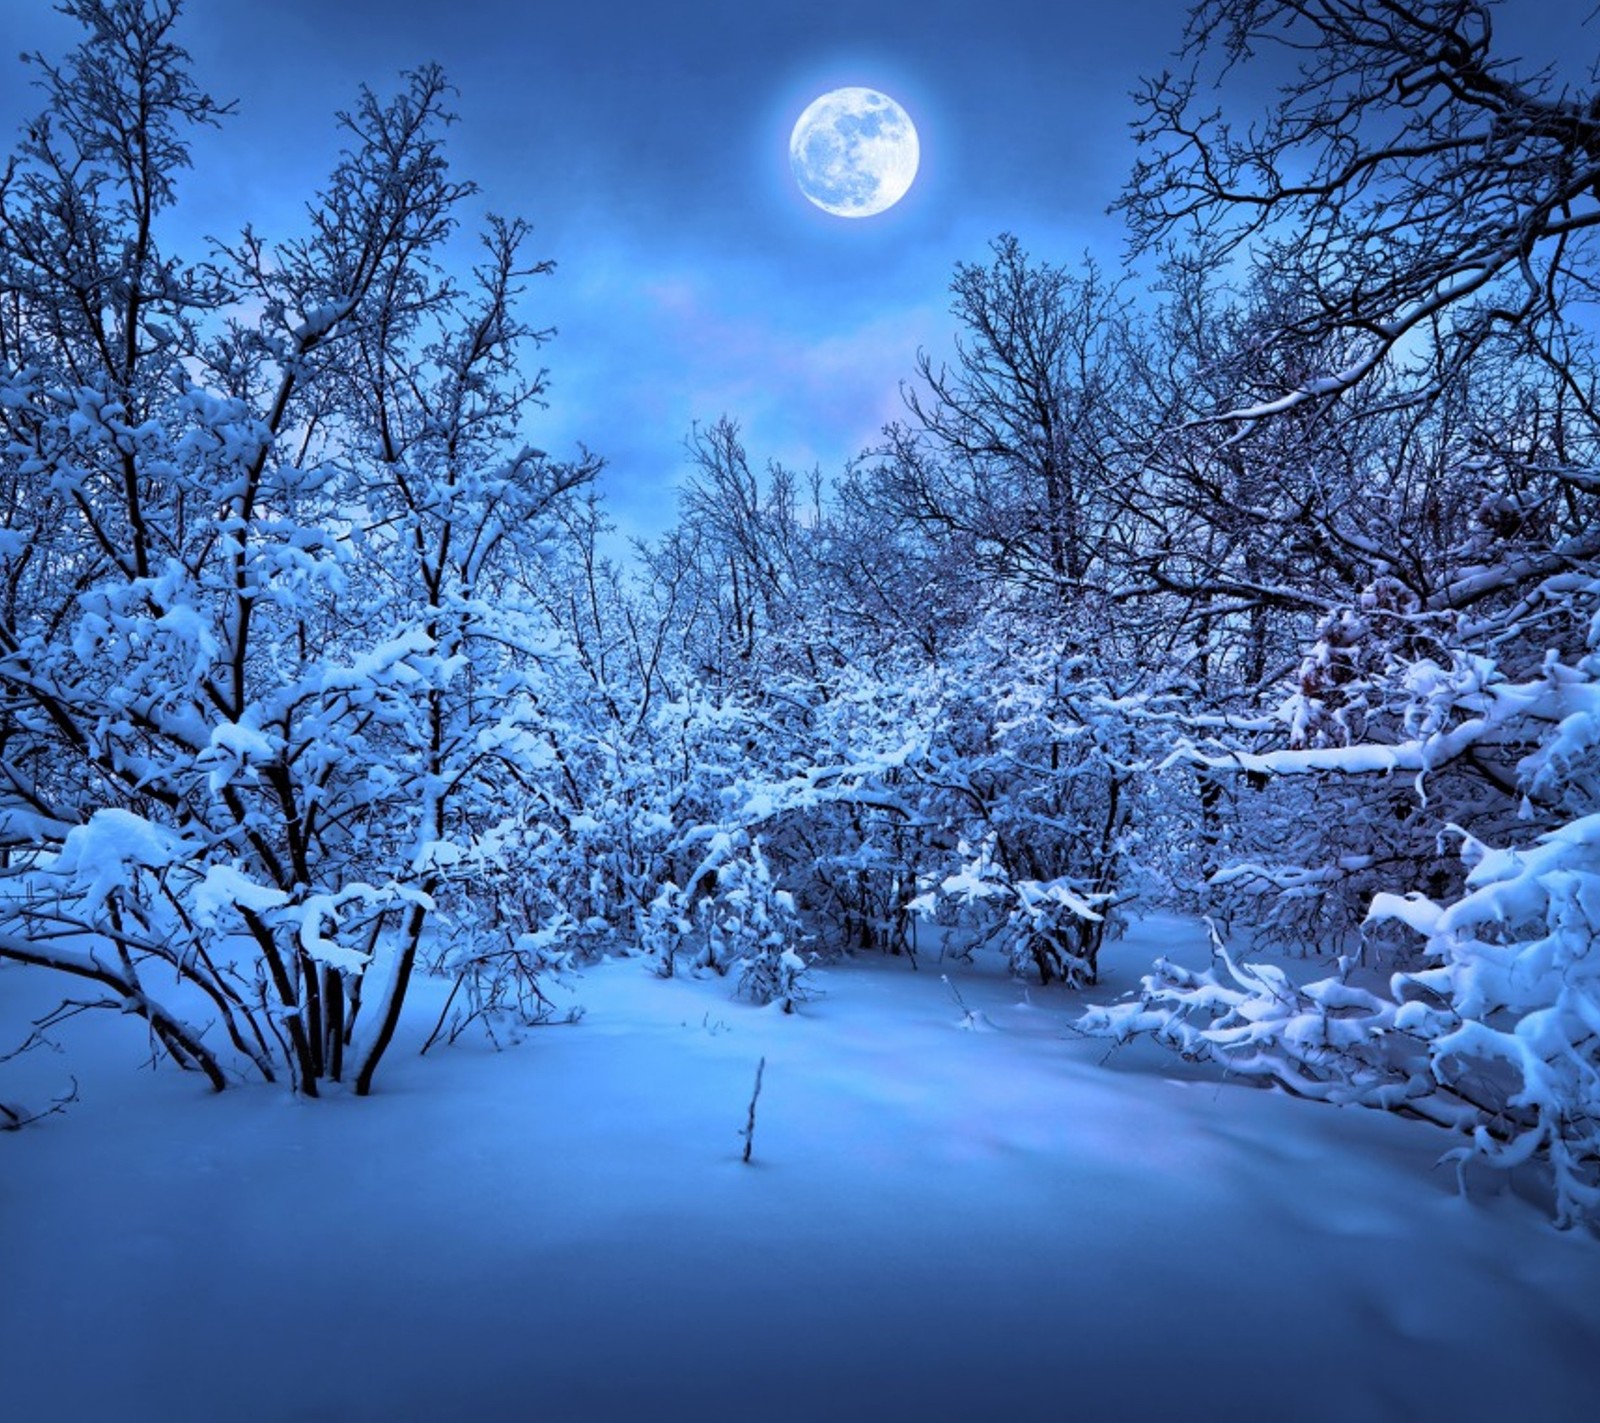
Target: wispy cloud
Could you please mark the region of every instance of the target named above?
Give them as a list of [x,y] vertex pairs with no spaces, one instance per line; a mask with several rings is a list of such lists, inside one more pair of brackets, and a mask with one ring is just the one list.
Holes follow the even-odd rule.
[[901,413],[900,382],[911,376],[918,347],[936,347],[946,341],[951,320],[943,309],[943,275],[918,285],[922,299],[887,305],[872,294],[841,293],[834,304],[791,290],[758,262],[733,263],[717,271],[653,267],[639,255],[588,253],[562,273],[571,285],[557,300],[561,337],[548,353],[554,376],[548,438],[583,439],[609,460],[603,487],[619,521],[638,532],[655,532],[670,522],[676,504],[671,494],[686,467],[683,443],[693,424],[728,415],[741,424],[751,459],[836,475]]

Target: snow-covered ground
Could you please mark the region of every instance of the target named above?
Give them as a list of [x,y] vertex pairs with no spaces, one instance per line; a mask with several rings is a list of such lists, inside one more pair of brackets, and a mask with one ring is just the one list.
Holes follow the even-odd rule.
[[[220,1420],[777,1419],[1590,1420],[1600,1409],[1600,1243],[1582,1232],[1559,1233],[1500,1177],[1475,1177],[1467,1199],[1432,1161],[1448,1143],[1432,1128],[1217,1081],[1147,1046],[1109,1050],[1070,1031],[1079,998],[1022,987],[982,957],[972,964],[863,959],[817,975],[825,994],[791,1017],[733,1000],[728,980],[660,982],[639,959],[602,964],[562,992],[587,1010],[581,1024],[540,1028],[497,1055],[478,1036],[416,1056],[442,995],[427,984],[371,1098],[306,1102],[253,1086],[213,1098],[196,1077],[137,1071],[144,1044],[135,1022],[81,1017],[59,1032],[67,1057],[36,1053],[0,1068],[0,1098],[39,1104],[77,1072],[83,1096],[67,1113],[0,1139],[0,1415],[9,1420],[210,1423]],[[1168,920],[1108,950],[1108,994],[1130,986],[1154,951],[1199,946],[1200,930]],[[0,1041],[8,1045],[43,1001],[43,976],[0,969]],[[739,1129],[764,1055],[752,1166],[741,1165]],[[940,973],[948,972],[973,1015],[960,1009]]]

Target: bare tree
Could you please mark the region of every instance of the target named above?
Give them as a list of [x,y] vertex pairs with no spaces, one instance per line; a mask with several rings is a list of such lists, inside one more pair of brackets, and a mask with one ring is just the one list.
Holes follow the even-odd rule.
[[[1564,308],[1595,296],[1590,255],[1600,216],[1600,92],[1573,91],[1547,72],[1526,72],[1494,50],[1494,0],[1203,0],[1188,22],[1185,71],[1164,74],[1144,87],[1137,136],[1147,150],[1120,205],[1130,219],[1136,250],[1204,241],[1218,258],[1239,252],[1285,276],[1304,299],[1304,309],[1269,339],[1286,352],[1320,349],[1325,361],[1271,397],[1224,409],[1232,416],[1263,415],[1347,390],[1387,362],[1408,372],[1397,398],[1424,399],[1493,335],[1506,332],[1563,368],[1556,333]],[[1208,76],[1277,51],[1291,64],[1277,103],[1259,123],[1239,125],[1204,107]]]
[[1123,296],[1091,262],[1081,276],[1030,257],[1008,233],[995,240],[989,265],[960,263],[951,284],[953,312],[961,326],[953,367],[919,354],[917,386],[907,387],[908,425],[889,427],[887,445],[877,453],[877,482],[905,516],[946,542],[967,543],[988,572],[1048,589],[1060,600],[1078,592],[1101,563],[1125,495],[1118,482],[1127,475],[1121,387],[1127,309]]

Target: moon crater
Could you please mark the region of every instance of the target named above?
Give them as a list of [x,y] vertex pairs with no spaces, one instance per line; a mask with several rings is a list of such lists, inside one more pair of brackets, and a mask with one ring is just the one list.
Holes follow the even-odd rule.
[[791,167],[800,189],[813,204],[839,217],[860,218],[880,213],[898,202],[909,189],[917,173],[920,155],[917,132],[905,110],[893,98],[866,87],[847,87],[822,95],[807,107],[794,126],[790,141]]

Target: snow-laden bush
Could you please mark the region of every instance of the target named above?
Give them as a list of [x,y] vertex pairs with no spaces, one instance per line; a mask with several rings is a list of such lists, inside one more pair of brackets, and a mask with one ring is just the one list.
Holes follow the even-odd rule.
[[721,856],[708,891],[699,897],[692,908],[695,930],[704,946],[705,961],[723,971],[734,968],[738,973],[738,989],[759,1004],[780,1003],[786,1013],[811,993],[804,979],[809,967],[800,950],[803,936],[793,896],[777,886],[758,839],[752,838]]
[[[1256,751],[1216,738],[1178,750],[1171,762],[1195,764],[1228,785],[1232,815],[1226,850],[1205,879],[1204,907],[1222,920],[1250,923],[1253,941],[1297,952],[1356,953],[1403,963],[1415,950],[1398,934],[1373,930],[1366,912],[1373,895],[1391,886],[1398,868],[1417,875],[1415,887],[1437,897],[1460,889],[1461,868],[1438,852],[1439,835],[1453,814],[1488,836],[1514,827],[1518,802],[1503,783],[1514,776],[1515,756],[1537,745],[1537,724],[1509,725],[1503,716],[1491,735],[1476,739],[1473,757],[1462,757],[1450,737],[1457,727],[1474,724],[1490,706],[1489,682],[1505,683],[1493,660],[1459,647],[1446,650],[1412,627],[1403,637],[1370,606],[1378,595],[1368,590],[1358,611],[1326,618],[1302,664],[1295,690],[1277,709],[1258,738],[1288,743],[1280,749]],[[1394,649],[1429,644],[1430,655],[1403,658]]]
[[594,466],[560,464],[524,442],[523,418],[543,387],[518,364],[538,335],[516,313],[523,280],[545,268],[525,257],[526,225],[491,219],[473,273],[460,283],[444,274],[442,250],[472,189],[450,178],[441,147],[450,88],[437,68],[417,70],[386,100],[366,91],[342,118],[344,151],[311,207],[308,233],[270,249],[249,230],[196,266],[163,250],[164,224],[187,160],[186,131],[224,112],[194,86],[171,32],[180,7],[155,0],[77,0],[67,8],[89,34],[67,61],[42,66],[48,102],[0,187],[0,631],[0,954],[92,984],[96,1002],[144,1017],[161,1045],[220,1088],[240,1072],[286,1081],[309,1096],[331,1079],[369,1090],[420,960],[440,948],[435,928],[459,931],[470,958],[480,908],[464,885],[506,846],[499,827],[526,813],[531,789],[558,771],[546,692],[570,654],[534,597],[561,531],[555,514]]
[[[1395,1027],[1425,1044],[1430,1074],[1441,1090],[1472,1103],[1471,1143],[1454,1155],[1478,1157],[1495,1165],[1515,1166],[1536,1156],[1549,1162],[1556,1190],[1558,1219],[1568,1224],[1581,1214],[1600,1213],[1600,813],[1569,822],[1525,847],[1491,849],[1469,840],[1465,855],[1474,861],[1463,897],[1443,905],[1419,896],[1378,895],[1372,905],[1373,918],[1399,920],[1426,936],[1427,968],[1394,978]],[[1581,714],[1588,739],[1600,725],[1600,694],[1592,711]]]
[[738,974],[738,991],[760,1004],[779,1003],[786,1013],[812,993],[806,978],[810,965],[801,948],[804,938],[793,895],[777,886],[758,838],[720,829],[712,835],[686,889],[669,882],[662,886],[643,921],[642,945],[656,957],[659,973],[672,977],[680,966]]
[[911,901],[912,912],[932,916],[948,905],[988,923],[982,938],[998,944],[1014,974],[1036,973],[1043,984],[1058,979],[1079,987],[1096,981],[1098,939],[1106,918],[1100,908],[1110,896],[1083,888],[1071,874],[1040,882],[1010,873],[995,859],[996,836],[991,835],[975,848],[962,841],[958,847],[959,867],[930,890]]
[[1393,1028],[1398,1005],[1351,981],[1352,960],[1341,958],[1337,975],[1300,986],[1278,965],[1246,961],[1233,954],[1213,924],[1211,967],[1196,971],[1162,958],[1142,980],[1136,1000],[1092,1009],[1078,1020],[1083,1030],[1123,1040],[1144,1032],[1189,1059],[1222,1062],[1231,1074],[1276,1082],[1296,1095],[1336,1103],[1354,1102],[1415,1111],[1451,1126],[1461,1123],[1460,1113],[1438,1112],[1425,1104],[1435,1085],[1396,1055],[1386,1036]]
[[[1213,965],[1199,974],[1161,960],[1144,979],[1136,1001],[1094,1010],[1081,1021],[1086,1029],[1120,1038],[1147,1032],[1188,1056],[1217,1060],[1234,1073],[1273,1081],[1299,1095],[1413,1114],[1466,1136],[1448,1158],[1510,1168],[1537,1158],[1549,1170],[1560,1224],[1600,1216],[1600,786],[1595,749],[1600,743],[1600,655],[1599,649],[1569,667],[1551,658],[1537,681],[1507,684],[1481,663],[1467,680],[1419,669],[1409,682],[1416,692],[1412,743],[1340,748],[1342,756],[1413,770],[1422,782],[1431,768],[1477,744],[1540,744],[1518,764],[1520,783],[1559,823],[1516,843],[1494,846],[1459,831],[1467,871],[1461,892],[1439,900],[1417,891],[1375,895],[1368,915],[1374,922],[1402,924],[1422,936],[1421,966],[1374,981],[1347,957],[1333,976],[1297,986],[1280,967],[1236,960],[1215,935]],[[1590,623],[1591,643],[1600,646],[1600,616]]]
[[991,620],[905,695],[927,726],[925,749],[907,763],[918,823],[939,828],[933,854],[922,855],[917,913],[943,913],[954,907],[981,941],[999,943],[1015,971],[1081,985],[1096,981],[1100,949],[1120,925],[1119,907],[1133,894],[1149,770],[1155,758],[1145,732],[1157,699],[1145,691],[1122,687],[1095,655],[1070,651],[1064,631],[1014,612]]

